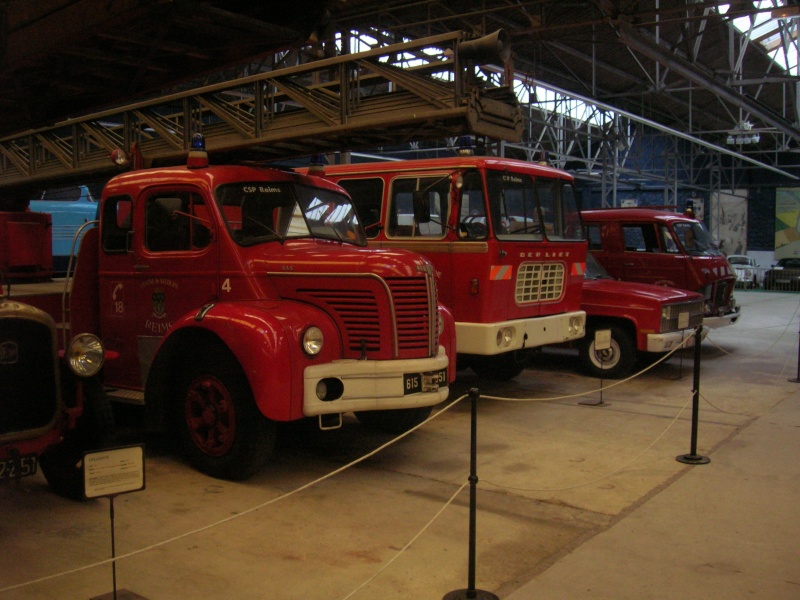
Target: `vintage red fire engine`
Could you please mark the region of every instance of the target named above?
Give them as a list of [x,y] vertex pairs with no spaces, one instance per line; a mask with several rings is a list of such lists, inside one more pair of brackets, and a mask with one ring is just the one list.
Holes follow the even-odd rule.
[[571,174],[548,166],[505,158],[469,155],[435,159],[362,163],[324,167],[324,176],[348,190],[364,222],[371,247],[408,249],[427,256],[441,275],[440,293],[443,302],[453,310],[456,321],[459,367],[470,367],[482,377],[502,380],[517,376],[526,364],[530,353],[541,346],[581,339],[587,318],[581,304],[586,245]]
[[[425,258],[405,251],[367,249],[363,230],[348,195],[337,185],[288,170],[238,165],[210,166],[207,154],[197,145],[184,166],[136,170],[113,177],[102,191],[99,226],[86,232],[80,247],[66,315],[57,315],[75,330],[95,332],[118,358],[104,366],[104,386],[109,397],[146,405],[148,427],[175,427],[189,461],[208,475],[234,480],[247,478],[261,468],[272,452],[278,422],[314,417],[324,429],[341,426],[343,413],[354,412],[361,422],[400,432],[426,419],[434,405],[446,399],[455,373],[455,327],[450,311],[438,304],[434,268]],[[41,297],[26,300],[45,304]]]

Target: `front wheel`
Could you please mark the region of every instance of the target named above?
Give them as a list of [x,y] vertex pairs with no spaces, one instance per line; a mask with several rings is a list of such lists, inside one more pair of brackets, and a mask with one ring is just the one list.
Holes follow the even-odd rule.
[[362,425],[390,433],[397,434],[403,433],[426,420],[432,411],[432,407],[418,407],[416,408],[399,409],[368,411],[359,411],[355,413],[357,418]]
[[238,481],[247,479],[261,469],[271,455],[274,448],[276,435],[276,424],[263,416],[256,406],[249,384],[236,360],[228,352],[216,353],[213,359],[196,357],[186,362],[191,366],[184,372],[179,389],[179,402],[174,412],[183,448],[190,463],[200,471],[215,478]]
[[611,340],[610,347],[604,350],[595,351],[595,329],[587,330],[586,334],[579,344],[579,356],[583,367],[587,374],[594,377],[603,377],[613,379],[621,378],[629,372],[636,360],[637,356],[636,346],[630,335],[622,328],[615,326],[610,326]]
[[531,359],[531,355],[530,351],[524,350],[518,350],[496,355],[475,357],[471,363],[471,368],[480,378],[495,381],[506,381],[514,378],[530,365]]

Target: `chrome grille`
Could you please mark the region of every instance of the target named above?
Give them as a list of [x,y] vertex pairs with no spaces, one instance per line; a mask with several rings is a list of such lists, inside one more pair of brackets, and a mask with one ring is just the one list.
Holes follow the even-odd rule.
[[689,312],[688,328],[694,328],[702,323],[704,310],[704,303],[701,299],[700,301],[667,305],[662,308],[662,315],[661,332],[664,333],[680,330],[679,325],[679,317],[681,313]]
[[[390,278],[386,280],[392,294],[397,322],[398,346],[400,350],[406,350],[423,349],[430,353],[432,346],[432,335],[436,330],[435,302],[431,302],[428,290],[428,282],[425,276],[415,278]],[[430,318],[433,306],[434,318]]]
[[365,351],[376,351],[380,349],[381,336],[378,307],[374,294],[369,290],[345,290],[305,289],[300,291],[326,303],[339,317],[344,324],[345,347],[352,351],[358,352]]
[[0,394],[3,416],[0,420],[0,435],[41,428],[52,421],[58,408],[58,393],[53,330],[42,322],[17,318],[0,318]]
[[524,262],[519,267],[517,273],[515,299],[517,304],[521,304],[545,301],[555,301],[560,299],[563,293],[565,280],[565,268],[563,263],[546,263]]

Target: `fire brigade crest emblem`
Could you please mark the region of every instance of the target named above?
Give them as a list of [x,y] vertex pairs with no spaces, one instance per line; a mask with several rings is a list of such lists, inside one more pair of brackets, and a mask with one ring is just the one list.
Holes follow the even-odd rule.
[[160,319],[166,317],[165,296],[165,292],[161,289],[155,289],[152,294],[152,302],[153,314],[155,317]]

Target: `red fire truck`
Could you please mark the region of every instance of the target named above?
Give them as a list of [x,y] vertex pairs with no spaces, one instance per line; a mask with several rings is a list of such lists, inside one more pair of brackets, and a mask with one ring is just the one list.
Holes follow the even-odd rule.
[[[406,249],[426,255],[441,276],[440,291],[442,301],[455,312],[459,368],[470,367],[482,377],[504,380],[517,376],[526,365],[530,351],[541,346],[574,340],[583,337],[586,318],[581,306],[581,292],[587,251],[571,175],[555,168],[512,159],[475,156],[456,156],[447,158],[324,166],[324,176],[348,190],[365,225],[370,247]],[[316,167],[310,171],[320,173],[322,168]]]
[[[73,330],[97,333],[108,350],[119,356],[104,367],[105,392],[113,398],[146,405],[149,427],[175,426],[190,463],[211,476],[239,481],[252,475],[265,463],[274,445],[277,422],[314,417],[324,429],[341,426],[343,413],[353,411],[362,423],[394,430],[404,430],[425,419],[434,405],[446,399],[455,373],[455,332],[452,314],[438,303],[434,268],[426,258],[395,249],[367,249],[363,230],[349,197],[337,185],[288,170],[239,165],[210,166],[206,152],[195,148],[184,166],[136,170],[113,177],[102,192],[98,227],[87,230],[81,244],[65,313],[55,319]],[[46,306],[44,296],[29,296],[28,303]]]

